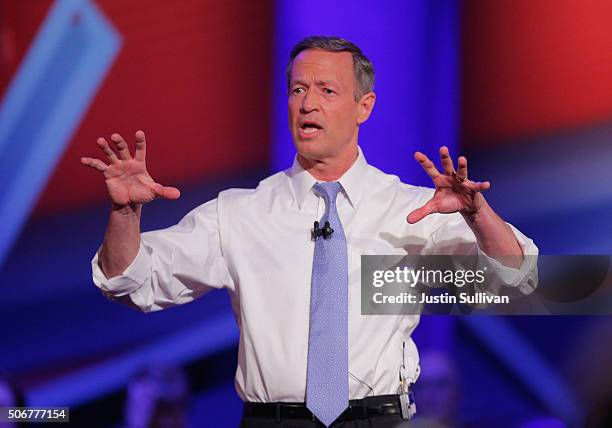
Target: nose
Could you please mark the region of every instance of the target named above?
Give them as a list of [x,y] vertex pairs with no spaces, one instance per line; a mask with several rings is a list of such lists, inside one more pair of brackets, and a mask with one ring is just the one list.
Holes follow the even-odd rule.
[[310,112],[318,110],[319,106],[319,100],[316,91],[311,90],[307,90],[302,99],[302,102],[300,108],[300,112],[303,114],[310,113]]

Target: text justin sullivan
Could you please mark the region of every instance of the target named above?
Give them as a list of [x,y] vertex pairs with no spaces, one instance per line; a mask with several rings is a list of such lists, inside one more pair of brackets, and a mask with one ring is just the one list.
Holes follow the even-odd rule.
[[454,304],[458,303],[467,304],[496,304],[509,303],[509,297],[492,295],[482,292],[478,292],[471,294],[465,292],[459,293],[458,297],[447,293],[446,292],[438,295],[429,295],[426,293],[415,293],[417,294],[403,292],[397,295],[385,295],[382,293],[375,293],[373,296],[374,303],[387,304]]

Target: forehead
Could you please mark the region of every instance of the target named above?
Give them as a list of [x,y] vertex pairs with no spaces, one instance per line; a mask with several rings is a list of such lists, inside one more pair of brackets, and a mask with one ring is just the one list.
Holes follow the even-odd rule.
[[352,83],[353,79],[353,63],[352,54],[348,52],[332,52],[316,49],[309,49],[299,53],[294,60],[291,72],[291,81],[308,80],[314,78],[322,80],[332,80],[341,83]]

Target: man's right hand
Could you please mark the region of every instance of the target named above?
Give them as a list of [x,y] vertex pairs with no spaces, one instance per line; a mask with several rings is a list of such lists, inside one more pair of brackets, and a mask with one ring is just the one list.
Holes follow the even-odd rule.
[[137,131],[135,135],[136,140],[134,158],[131,154],[127,144],[120,135],[115,133],[110,137],[114,148],[103,138],[98,138],[97,143],[108,159],[109,165],[99,159],[86,157],[81,158],[81,163],[97,170],[103,173],[109,195],[115,210],[127,207],[134,209],[141,205],[157,198],[176,199],[180,198],[180,192],[177,188],[164,186],[154,181],[146,169],[146,143],[144,131]]

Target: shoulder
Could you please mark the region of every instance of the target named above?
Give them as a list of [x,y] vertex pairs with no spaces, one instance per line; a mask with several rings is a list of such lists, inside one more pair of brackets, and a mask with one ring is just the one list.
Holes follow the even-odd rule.
[[272,199],[281,195],[288,195],[291,191],[287,171],[280,171],[261,180],[257,187],[249,189],[241,188],[230,188],[219,193],[218,199],[220,204],[225,205],[249,205],[255,203],[259,204]]
[[402,182],[398,176],[386,173],[373,166],[368,165],[367,178],[368,187],[375,193],[379,193],[396,198],[399,200],[414,201],[428,200],[433,196],[435,189],[427,187],[418,186]]

